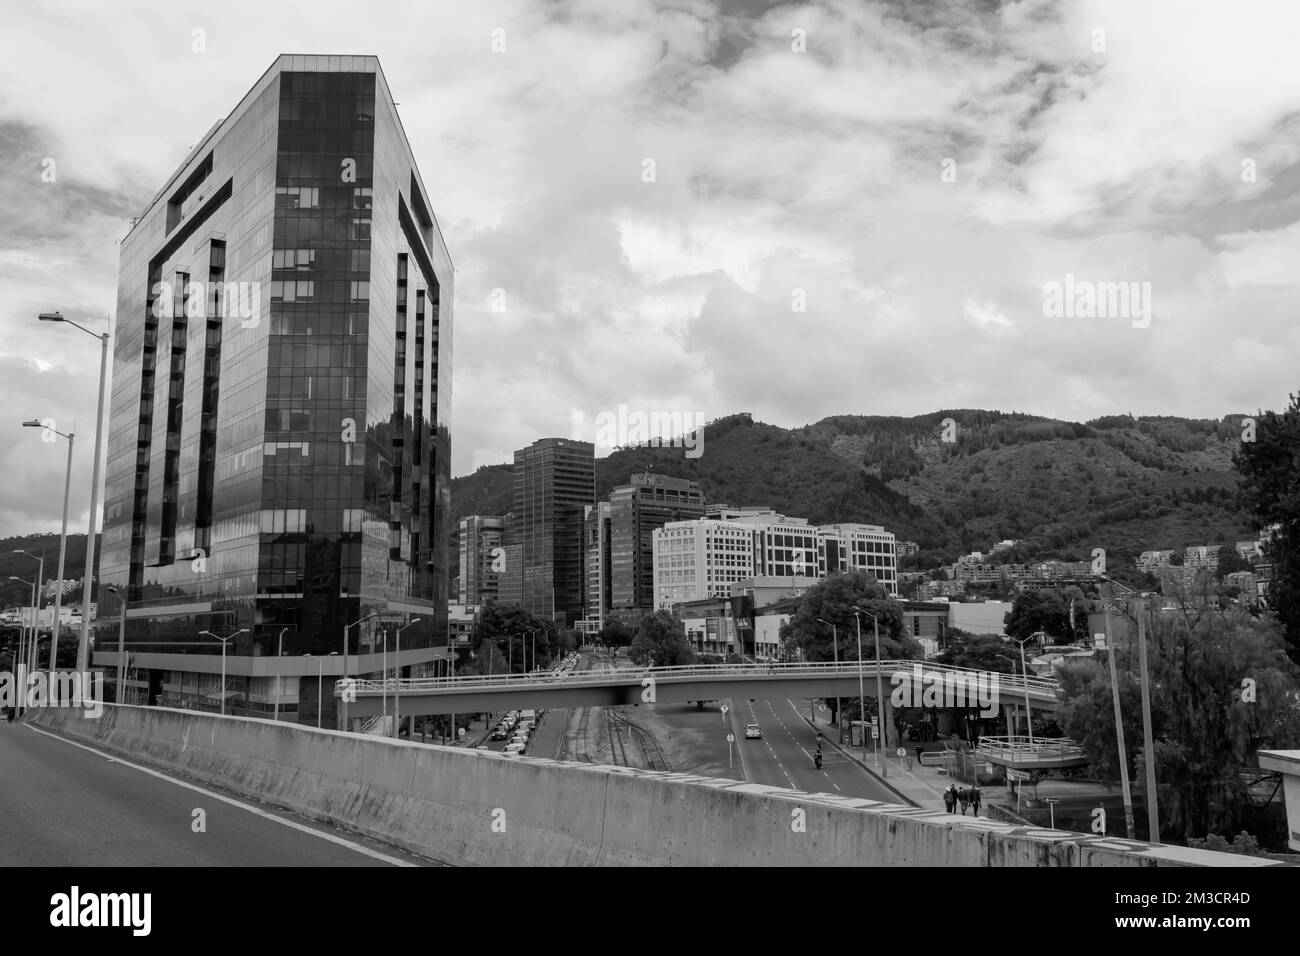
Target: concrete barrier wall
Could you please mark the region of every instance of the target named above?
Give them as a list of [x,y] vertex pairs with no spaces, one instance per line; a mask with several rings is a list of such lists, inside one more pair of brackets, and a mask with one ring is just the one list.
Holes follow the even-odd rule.
[[1280,865],[1273,861],[1035,828],[873,801],[797,792],[718,778],[522,758],[357,735],[256,719],[227,717],[170,709],[107,705],[98,720],[75,708],[43,710],[34,723],[148,765],[179,771],[197,780],[329,822],[444,862],[469,865],[828,866],[1215,866]]

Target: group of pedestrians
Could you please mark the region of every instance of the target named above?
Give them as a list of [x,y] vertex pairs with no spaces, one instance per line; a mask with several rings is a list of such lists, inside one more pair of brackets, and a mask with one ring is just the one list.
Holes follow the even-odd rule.
[[944,791],[943,800],[948,813],[953,813],[959,805],[962,816],[966,814],[968,806],[972,811],[972,815],[978,815],[981,804],[981,793],[978,786],[967,787],[963,786],[959,788],[951,784],[948,789]]

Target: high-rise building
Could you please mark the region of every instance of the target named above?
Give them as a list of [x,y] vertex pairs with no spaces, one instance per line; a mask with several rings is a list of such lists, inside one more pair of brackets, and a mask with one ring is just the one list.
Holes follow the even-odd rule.
[[603,626],[611,604],[611,563],[610,502],[604,501],[584,508],[583,543],[584,565],[584,616],[578,628],[585,634],[597,634]]
[[[148,687],[148,702],[265,715],[316,720],[318,685],[327,719],[335,707],[328,676],[360,675],[379,671],[382,646],[394,629],[418,618],[401,636],[403,672],[422,672],[446,638],[453,268],[382,70],[374,56],[280,56],[227,117],[211,128],[148,205],[121,245],[99,599],[110,612],[98,622],[96,664],[114,664],[119,606],[109,584],[127,596],[126,641],[142,645],[130,658]],[[220,683],[222,645],[205,631],[229,641],[224,688]]]
[[503,545],[504,519],[496,516],[471,515],[462,518],[459,523],[459,568],[457,602],[462,605],[477,605],[497,600],[499,595],[499,578],[506,568],[506,558]]
[[612,489],[605,514],[606,520],[603,559],[599,565],[600,589],[604,597],[600,620],[611,615],[634,627],[641,617],[655,609],[654,590],[653,532],[670,522],[693,519],[703,515],[705,507],[703,492],[698,482],[654,473],[639,473],[631,476],[628,484]]
[[528,612],[554,620],[561,627],[573,626],[582,616],[584,591],[583,570],[583,524],[586,506],[595,504],[594,444],[587,442],[558,438],[544,438],[514,453],[514,496],[512,542],[521,545],[522,604]]

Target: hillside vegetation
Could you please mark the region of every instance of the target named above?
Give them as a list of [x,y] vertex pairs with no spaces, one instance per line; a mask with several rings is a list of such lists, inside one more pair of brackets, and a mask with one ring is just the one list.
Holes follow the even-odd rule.
[[[619,450],[596,462],[597,498],[602,499],[633,472],[648,470],[701,481],[709,502],[764,506],[817,523],[860,522],[879,524],[922,547],[919,564],[929,566],[1007,538],[1023,544],[998,560],[1084,559],[1095,546],[1105,548],[1110,562],[1130,562],[1141,550],[1244,540],[1256,533],[1238,502],[1231,456],[1241,437],[1240,415],[1218,421],[1114,416],[1080,424],[1015,413],[975,410],[947,410],[916,417],[835,416],[802,428],[785,429],[736,415],[706,425],[702,456],[687,460],[681,448]],[[453,481],[452,502],[455,519],[467,514],[503,514],[511,508],[512,466],[493,466]]]

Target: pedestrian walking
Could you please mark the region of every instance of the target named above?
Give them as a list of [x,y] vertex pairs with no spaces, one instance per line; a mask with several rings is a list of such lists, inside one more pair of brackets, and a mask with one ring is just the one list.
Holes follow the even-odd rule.
[[950,787],[944,791],[943,796],[945,806],[948,813],[955,812],[956,796],[954,787],[951,784]]
[[976,786],[971,789],[971,803],[973,814],[977,816],[981,805],[981,793],[979,788]]
[[963,786],[957,793],[957,798],[959,802],[961,810],[961,814],[965,816],[968,805],[970,796],[967,788]]
[[921,756],[925,749],[921,746],[916,746],[914,750],[916,757],[916,762],[919,767],[921,763]]

